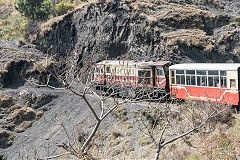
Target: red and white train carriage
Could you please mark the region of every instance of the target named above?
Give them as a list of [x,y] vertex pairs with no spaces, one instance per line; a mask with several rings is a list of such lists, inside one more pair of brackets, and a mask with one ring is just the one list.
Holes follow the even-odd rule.
[[165,92],[165,93],[170,91],[170,96],[183,99],[188,99],[221,103],[235,105],[240,105],[239,96],[240,81],[238,80],[240,76],[240,63],[196,63],[178,64],[169,66],[170,62],[168,61],[162,61],[152,62],[154,61],[143,62],[110,60],[107,60],[97,63],[94,75],[95,83],[99,86],[106,88],[114,86],[118,89],[131,87],[141,88],[143,87],[150,91],[156,90],[161,92],[158,96]]
[[204,101],[208,101],[227,104],[235,105],[239,105],[239,90],[240,84],[239,80],[240,73],[240,63],[189,63],[187,64],[179,64],[173,65],[169,67],[170,81],[170,87],[171,95],[177,98],[190,99]]
[[168,79],[165,74],[166,72],[168,76],[168,69],[169,61],[161,61],[155,62],[151,61],[145,62],[126,61],[120,60],[122,61],[114,60],[107,60],[97,63],[96,68],[95,75],[94,73],[95,82],[99,85],[106,87],[110,86],[123,87],[144,87],[148,89],[158,89],[167,90],[164,88],[168,87],[168,82],[167,84]]

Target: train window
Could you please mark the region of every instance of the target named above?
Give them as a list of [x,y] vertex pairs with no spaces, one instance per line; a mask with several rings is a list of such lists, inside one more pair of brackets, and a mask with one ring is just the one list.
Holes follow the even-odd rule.
[[221,87],[223,88],[227,88],[227,77],[220,77]]
[[184,74],[184,70],[176,70],[176,74]]
[[220,87],[223,88],[227,88],[227,76],[226,71],[220,71]]
[[186,80],[186,85],[196,85],[195,78],[195,70],[186,70],[186,75],[187,73]]
[[163,76],[163,71],[164,70],[160,69],[155,70],[157,71],[157,76]]
[[117,74],[120,75],[121,73],[121,69],[119,68],[117,68]]
[[138,83],[141,84],[150,84],[151,80],[150,82],[150,78],[151,74],[150,76],[150,71],[146,70],[139,70],[138,73],[138,78],[139,76],[138,80],[139,79]]
[[234,79],[230,79],[230,88],[236,88],[236,80]]
[[200,86],[207,86],[207,76],[197,76],[197,85]]
[[175,75],[173,70],[171,70],[171,83],[174,84],[175,84]]
[[186,74],[194,74],[195,76],[195,70],[186,70]]
[[186,85],[185,84],[185,79],[184,70],[176,70],[176,84]]
[[226,71],[220,71],[220,75],[222,76],[226,76]]
[[213,77],[208,77],[208,86],[213,87]]
[[104,73],[104,68],[101,68],[101,73]]
[[150,71],[143,70],[139,70],[138,72],[138,76],[141,77],[150,77]]
[[176,84],[180,84],[185,85],[185,76],[183,75],[176,75]]
[[206,75],[206,71],[202,70],[198,70],[197,73],[197,75]]
[[215,76],[209,76],[208,79],[208,86],[211,87],[220,87],[219,81],[219,77]]
[[214,77],[214,87],[220,87],[219,78],[220,77]]
[[129,74],[129,69],[126,69],[125,75],[126,73],[127,77],[130,73]]
[[208,75],[218,75],[219,74],[218,71],[208,71]]
[[95,68],[95,73],[99,73],[100,71],[98,67]]
[[106,72],[108,73],[112,72],[110,70],[110,67],[108,65],[106,68]]
[[196,85],[195,80],[195,76],[186,76],[186,79],[187,85]]

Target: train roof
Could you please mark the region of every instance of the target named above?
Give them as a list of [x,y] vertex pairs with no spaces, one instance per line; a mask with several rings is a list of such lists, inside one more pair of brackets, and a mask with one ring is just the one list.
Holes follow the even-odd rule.
[[139,66],[163,66],[171,62],[169,61],[155,61],[157,62],[151,61],[145,61],[137,62],[129,60],[124,61],[122,60],[106,60],[102,61],[96,64],[99,65],[121,65],[136,66],[134,65]]
[[234,70],[238,70],[239,66],[240,68],[240,63],[185,63],[181,64],[176,64],[169,67],[169,69],[182,70],[218,70],[223,71]]

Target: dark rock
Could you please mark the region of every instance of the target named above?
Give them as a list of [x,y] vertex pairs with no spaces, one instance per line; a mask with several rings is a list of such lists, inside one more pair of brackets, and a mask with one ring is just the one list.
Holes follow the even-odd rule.
[[[81,66],[92,60],[96,62],[105,59],[124,59],[145,60],[157,59],[160,60],[169,60],[173,63],[184,62],[225,62],[231,60],[235,62],[239,62],[238,55],[233,56],[231,52],[238,53],[239,47],[237,35],[233,38],[233,42],[226,40],[232,36],[227,34],[225,39],[220,43],[214,37],[221,34],[216,32],[220,27],[223,34],[227,33],[223,28],[230,23],[231,17],[225,14],[217,14],[210,12],[208,8],[199,7],[204,4],[204,0],[198,3],[193,0],[182,0],[178,1],[174,0],[169,1],[165,0],[159,1],[147,0],[132,1],[124,0],[122,1],[113,1],[109,2],[101,1],[95,3],[91,3],[75,10],[65,16],[60,17],[50,22],[46,23],[36,39],[31,39],[38,48],[45,52],[48,51],[55,54],[57,58],[60,62],[64,62],[64,59],[75,59],[77,63]],[[174,38],[165,35],[170,34],[178,33],[187,37],[182,41],[178,42],[173,45],[168,45],[167,42]],[[198,31],[202,36],[199,37],[199,43],[195,46],[194,41]],[[231,45],[225,50],[218,44],[227,42]],[[236,2],[232,0],[232,5]],[[206,50],[206,46],[211,47]],[[238,31],[240,27],[236,26]]]
[[3,149],[8,147],[12,145],[13,142],[15,137],[13,133],[9,131],[5,130],[1,130],[0,133],[0,148]]
[[4,160],[4,157],[1,153],[0,156],[0,160]]
[[[23,46],[17,46],[16,42],[0,42],[0,55],[1,59],[0,61],[2,65],[0,67],[0,88],[10,88],[15,89],[28,83],[25,82],[30,81],[31,81],[37,84],[44,84],[48,81],[47,78],[47,71],[48,69],[52,71],[54,74],[53,66],[54,68],[55,63],[49,58],[47,62],[45,56],[45,55],[36,49],[34,45],[28,44],[27,44]],[[54,86],[58,86],[58,84],[55,78],[51,77],[48,83]],[[29,47],[24,47],[27,45]],[[35,87],[37,86],[36,84]]]

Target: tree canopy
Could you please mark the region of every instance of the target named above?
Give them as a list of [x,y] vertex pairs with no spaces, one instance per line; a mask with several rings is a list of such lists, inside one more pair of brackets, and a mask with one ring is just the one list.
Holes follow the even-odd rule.
[[27,17],[33,20],[44,20],[48,19],[49,15],[50,15],[52,6],[51,5],[50,0],[15,0],[14,7],[15,5],[16,10],[26,17]]

